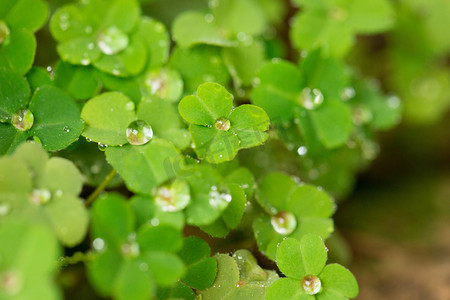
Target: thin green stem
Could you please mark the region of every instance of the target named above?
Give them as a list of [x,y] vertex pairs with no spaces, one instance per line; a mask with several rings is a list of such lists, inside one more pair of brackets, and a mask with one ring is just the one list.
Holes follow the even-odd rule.
[[113,170],[107,175],[103,181],[89,196],[86,200],[85,202],[85,206],[87,207],[91,205],[92,203],[106,187],[116,174],[116,170],[115,169],[111,169]]
[[57,264],[58,268],[62,268],[67,266],[76,264],[80,262],[86,262],[90,260],[95,256],[92,252],[82,253],[84,252],[77,252],[70,256],[65,256],[60,258]]

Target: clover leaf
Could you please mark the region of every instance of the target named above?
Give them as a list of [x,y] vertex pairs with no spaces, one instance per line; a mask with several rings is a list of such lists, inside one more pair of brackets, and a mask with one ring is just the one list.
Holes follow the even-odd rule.
[[34,220],[51,228],[63,245],[73,246],[81,242],[86,233],[88,224],[88,214],[82,202],[78,197],[82,187],[81,175],[74,165],[68,160],[57,157],[48,158],[46,153],[39,145],[28,143],[23,143],[16,150],[12,156],[5,156],[0,159],[2,174],[0,181],[0,189],[2,196],[2,204],[7,208],[5,214],[0,221],[6,221],[13,219]]
[[319,236],[312,234],[307,234],[299,241],[292,238],[288,238],[281,243],[277,251],[277,264],[281,272],[287,276],[276,281],[267,289],[266,299],[315,299],[319,300],[332,299],[344,299],[355,298],[358,294],[358,285],[354,276],[349,270],[338,264],[332,264],[326,265],[327,255],[327,250],[322,240]]
[[314,58],[314,62],[304,64],[304,74],[292,63],[286,61],[278,60],[268,63],[262,67],[259,73],[259,84],[254,88],[251,98],[253,103],[266,110],[270,118],[279,124],[293,120],[308,143],[308,136],[313,136],[309,140],[313,141],[307,145],[308,149],[319,140],[327,149],[335,148],[344,145],[350,137],[353,127],[351,109],[337,96],[345,87],[330,87],[328,83],[324,93],[319,88],[322,82],[331,82],[322,78],[329,72],[318,73],[311,65],[321,68],[328,66],[328,70],[333,70],[332,61],[323,62]]
[[262,34],[266,24],[264,13],[260,7],[252,0],[220,0],[214,1],[211,7],[211,12],[206,14],[198,11],[187,11],[181,14],[175,19],[172,30],[174,39],[180,47],[187,48],[199,43],[227,47],[236,46],[240,35],[248,35],[253,36]]
[[44,25],[48,15],[48,6],[44,1],[38,0],[19,0],[14,2],[6,1],[0,2],[0,68],[7,68],[21,75],[25,74],[31,67],[33,63],[36,47],[36,41],[34,34],[38,29]]
[[58,42],[57,50],[63,60],[70,63],[80,65],[88,65],[92,64],[98,69],[109,74],[124,77],[138,74],[146,66],[148,49],[145,42],[141,39],[140,31],[136,31],[140,22],[140,7],[137,1],[117,0],[113,1],[95,0],[82,5],[68,4],[58,9],[50,21],[50,30],[53,36]]
[[285,237],[292,237],[299,240],[305,235],[309,233],[315,233],[325,239],[333,232],[333,222],[331,218],[335,208],[334,203],[329,195],[321,189],[312,185],[306,184],[298,184],[286,174],[275,172],[264,176],[260,182],[256,191],[256,200],[263,208],[267,213],[255,219],[253,227],[259,249],[270,259],[274,260],[277,246]]
[[354,43],[355,34],[371,34],[385,31],[391,28],[394,24],[395,17],[393,7],[389,1],[383,0],[354,1],[348,0],[339,2],[328,0],[318,2],[309,0],[297,0],[296,2],[302,7],[302,11],[297,14],[291,28],[290,37],[297,49],[314,50],[320,47],[333,56],[340,57],[346,54]]
[[0,226],[0,254],[1,258],[0,265],[0,297],[3,299],[31,299],[33,298],[55,300],[60,298],[60,293],[52,279],[55,274],[56,261],[61,251],[56,239],[49,229],[44,226],[28,223],[15,221],[5,223]]
[[210,299],[263,299],[266,292],[267,287],[278,279],[276,272],[262,269],[257,263],[256,260],[250,252],[246,250],[237,250],[232,257],[225,254],[218,254],[214,257],[217,261],[217,276],[212,286],[206,289],[197,291],[197,295],[203,298]]
[[38,138],[46,150],[53,151],[63,149],[75,141],[80,135],[82,128],[82,124],[78,107],[70,97],[57,88],[49,85],[42,86],[36,89],[30,100],[30,89],[28,83],[20,76],[8,70],[0,70],[0,79],[2,82],[2,88],[0,93],[0,138],[4,141],[0,147],[1,153],[11,152],[17,144],[26,139],[30,136],[34,136]]
[[197,88],[197,95],[184,96],[179,105],[179,111],[181,115],[187,122],[191,123],[189,127],[193,142],[195,151],[200,158],[212,163],[219,163],[232,160],[240,149],[249,148],[260,145],[266,140],[268,136],[266,132],[269,126],[269,119],[264,110],[252,105],[241,105],[233,110],[233,97],[225,88],[218,84],[214,83],[204,83]]
[[135,229],[135,218],[132,208],[125,198],[117,194],[103,194],[94,204],[92,210],[92,230],[91,234],[93,247],[96,252],[96,257],[88,263],[88,274],[90,281],[100,294],[106,296],[112,296],[116,299],[147,299],[155,294],[156,285],[164,287],[168,287],[177,281],[184,273],[184,263],[175,253],[181,249],[183,240],[180,231],[172,226],[147,223]]

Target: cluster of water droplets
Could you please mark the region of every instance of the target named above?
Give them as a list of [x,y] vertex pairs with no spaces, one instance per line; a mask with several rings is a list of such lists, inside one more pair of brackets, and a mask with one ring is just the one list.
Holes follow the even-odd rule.
[[49,202],[50,202],[52,195],[50,191],[46,189],[34,189],[31,194],[29,199],[31,203],[38,206],[43,205]]
[[292,213],[283,211],[281,211],[271,217],[271,223],[275,231],[280,234],[284,235],[288,235],[292,233],[296,228],[297,226],[297,222],[295,217]]
[[155,195],[155,202],[162,211],[170,212],[174,212],[179,211],[185,208],[189,203],[191,198],[189,186],[186,181],[177,179],[169,185],[163,185],[157,188]]
[[317,276],[313,275],[306,275],[301,281],[301,285],[304,291],[307,295],[314,295],[320,292],[321,288],[321,282],[319,278]]
[[12,115],[11,122],[14,127],[21,131],[26,131],[30,129],[33,125],[34,121],[34,117],[31,111],[27,109],[20,109],[17,111]]
[[313,110],[321,106],[324,100],[324,97],[322,93],[319,89],[313,89],[306,87],[308,88],[304,88],[300,94],[299,99],[300,104],[304,107],[309,110]]
[[0,45],[4,43],[8,38],[10,34],[10,32],[9,28],[5,22],[0,20]]
[[128,240],[128,241],[120,246],[120,251],[124,257],[129,258],[135,258],[139,256],[140,254],[140,249],[139,245],[136,241],[136,235],[137,234],[133,233],[129,235]]
[[140,120],[136,120],[136,121],[131,122],[128,126],[126,130],[126,136],[129,143],[133,145],[143,145],[150,141],[153,137],[153,132],[152,128],[149,124],[144,121]]
[[227,191],[219,191],[217,187],[218,186],[212,186],[209,193],[209,204],[214,208],[221,210],[228,206],[229,203],[231,202],[232,198],[229,192]]
[[122,30],[115,26],[111,26],[101,32],[100,33],[97,40],[97,44],[100,49],[104,54],[109,55],[113,55],[123,50],[128,47],[130,41],[128,35],[122,31]]

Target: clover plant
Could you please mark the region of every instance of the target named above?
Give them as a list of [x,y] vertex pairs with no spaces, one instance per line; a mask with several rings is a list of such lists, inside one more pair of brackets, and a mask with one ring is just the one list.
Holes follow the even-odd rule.
[[335,237],[333,217],[337,205],[352,191],[356,176],[378,156],[378,133],[395,127],[403,117],[412,124],[433,123],[445,115],[448,107],[450,74],[446,65],[450,43],[445,31],[449,7],[446,1],[328,0],[191,0],[110,0],[3,0],[0,4],[0,299],[51,299],[104,297],[121,300],[152,299],[344,299],[357,297],[358,283],[348,269],[336,264],[325,265],[328,255],[323,241],[337,252],[345,251],[326,239]]

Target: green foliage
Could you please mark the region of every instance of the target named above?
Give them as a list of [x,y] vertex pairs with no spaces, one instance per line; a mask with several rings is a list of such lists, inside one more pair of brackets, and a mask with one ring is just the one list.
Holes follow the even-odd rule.
[[[341,265],[325,265],[328,256],[323,243],[333,232],[335,204],[351,192],[356,174],[376,158],[378,152],[377,133],[395,127],[403,117],[412,124],[434,123],[445,115],[450,104],[448,57],[450,40],[442,29],[447,27],[449,6],[445,0],[388,1],[384,0],[298,0],[290,2],[274,0],[147,1],[127,0],[82,0],[78,1],[6,0],[0,2],[0,245],[0,299],[61,299],[64,293],[57,286],[119,300],[152,299],[344,299],[357,297],[358,287],[352,274]],[[285,279],[259,265],[261,256],[276,262]],[[87,280],[64,280],[79,276],[85,270]],[[65,272],[56,272],[58,258]],[[291,25],[285,18],[294,15]]]

